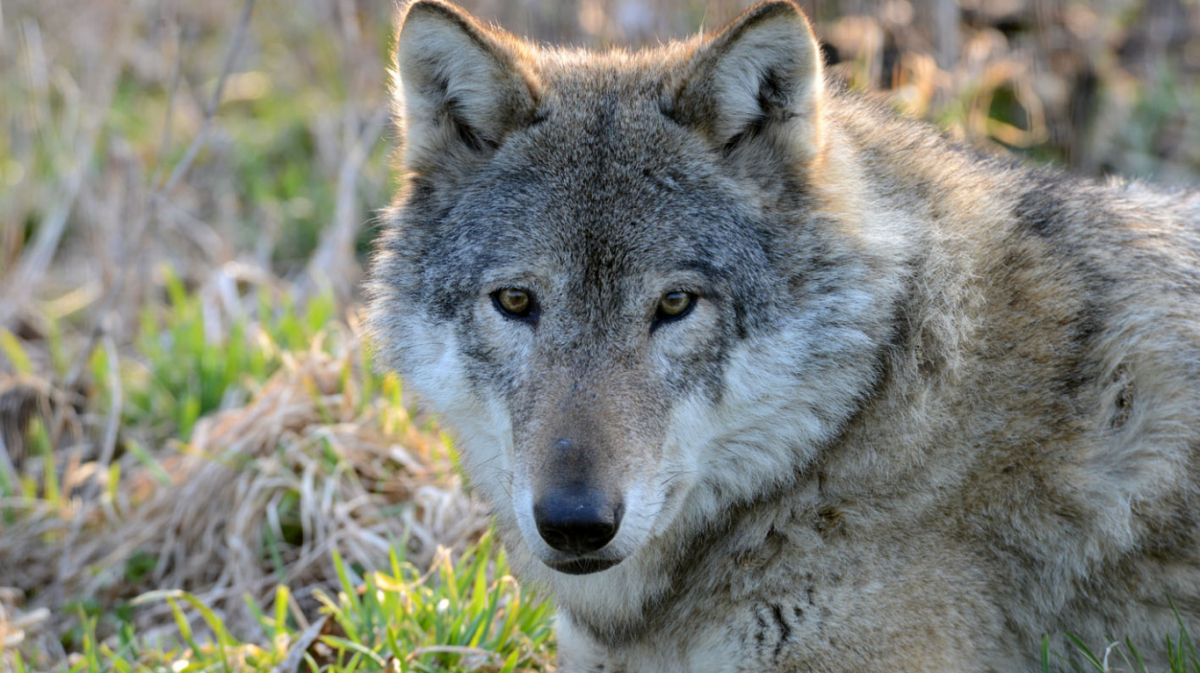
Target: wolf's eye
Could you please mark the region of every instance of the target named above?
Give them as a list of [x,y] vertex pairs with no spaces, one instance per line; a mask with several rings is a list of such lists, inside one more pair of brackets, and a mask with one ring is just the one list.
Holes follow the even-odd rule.
[[660,298],[655,315],[655,325],[665,322],[682,318],[689,313],[695,302],[695,295],[682,291],[674,291],[665,294]]
[[658,307],[658,312],[661,317],[678,317],[688,310],[692,302],[692,298],[690,294],[685,292],[671,292],[664,295],[660,300]]
[[532,295],[527,291],[514,288],[504,288],[492,293],[493,302],[499,312],[508,317],[526,319],[532,317],[535,305]]

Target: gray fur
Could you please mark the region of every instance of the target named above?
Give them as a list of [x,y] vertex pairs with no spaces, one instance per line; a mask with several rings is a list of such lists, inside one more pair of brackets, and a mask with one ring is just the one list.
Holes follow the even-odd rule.
[[[1068,630],[1098,646],[1125,634],[1150,644],[1175,628],[1169,596],[1193,627],[1200,626],[1197,466],[1200,426],[1200,197],[1117,182],[1101,185],[980,156],[823,80],[812,33],[799,9],[783,0],[762,3],[717,34],[638,53],[541,50],[435,0],[410,5],[399,47],[408,181],[387,218],[368,287],[378,352],[459,434],[466,473],[496,513],[497,526],[523,578],[551,586],[559,603],[561,671],[682,671],[1035,670],[1041,636]],[[549,567],[569,560],[540,540],[528,510],[540,491],[566,483],[586,484],[623,498],[629,509],[616,539],[589,561],[613,567],[570,576]],[[501,316],[489,296],[503,286],[533,291],[540,309],[529,321]],[[699,296],[691,315],[657,324],[657,298],[676,289]],[[564,437],[580,450],[568,457],[555,451]],[[489,80],[472,79],[480,67],[497,68]]]

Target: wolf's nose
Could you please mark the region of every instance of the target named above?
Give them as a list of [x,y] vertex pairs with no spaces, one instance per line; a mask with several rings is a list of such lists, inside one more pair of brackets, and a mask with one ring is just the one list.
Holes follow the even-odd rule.
[[580,555],[600,550],[615,537],[623,514],[623,506],[619,504],[614,507],[606,496],[596,489],[558,489],[550,492],[534,505],[534,516],[539,533],[548,545],[560,552]]

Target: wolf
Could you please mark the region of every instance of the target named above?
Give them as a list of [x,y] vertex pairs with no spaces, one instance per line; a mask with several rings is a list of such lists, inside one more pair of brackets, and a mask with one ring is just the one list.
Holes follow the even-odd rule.
[[397,41],[395,90],[406,182],[385,217],[367,284],[369,323],[381,363],[397,372],[458,437],[463,468],[477,494],[487,501],[519,577],[550,589],[557,604],[560,669],[565,673],[645,673],[765,671],[1034,671],[1046,636],[1057,649],[1065,631],[1098,648],[1124,637],[1146,645],[1200,619],[1200,195],[1119,181],[1097,183],[980,154],[827,80],[812,26],[790,0],[757,4],[720,31],[638,52],[540,47],[482,22],[442,0],[416,0],[403,9]]

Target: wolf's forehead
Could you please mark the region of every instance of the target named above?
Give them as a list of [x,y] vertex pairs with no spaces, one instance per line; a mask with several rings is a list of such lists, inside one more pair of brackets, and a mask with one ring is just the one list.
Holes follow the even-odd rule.
[[464,206],[468,219],[485,224],[471,227],[473,239],[489,241],[480,248],[501,267],[552,264],[597,284],[613,273],[637,274],[666,267],[691,268],[702,274],[721,265],[709,260],[715,250],[759,249],[758,233],[750,224],[757,219],[752,205],[736,197],[736,186],[718,168],[707,147],[695,135],[667,118],[661,107],[665,74],[652,68],[629,67],[623,63],[593,64],[543,80],[542,120],[501,149],[490,169],[481,174]]
[[733,271],[717,258],[730,251],[737,251],[738,265],[747,269],[764,264],[761,217],[752,203],[737,197],[728,180],[712,166],[693,160],[684,147],[669,150],[671,136],[627,138],[628,126],[617,121],[606,127],[604,112],[592,110],[588,113],[595,124],[587,128],[555,128],[555,119],[547,120],[529,142],[503,150],[504,158],[465,203],[471,239],[488,242],[478,248],[502,269],[527,268],[535,274],[548,268],[594,287],[614,287],[613,277],[640,282],[665,273],[732,278]]
[[541,121],[503,149],[496,164],[506,179],[531,188],[517,190],[528,204],[531,192],[542,197],[553,210],[577,210],[579,215],[629,218],[674,200],[685,186],[697,187],[714,176],[700,162],[702,151],[685,131],[666,118],[660,107],[655,85],[640,81],[631,84],[618,77],[608,76],[597,86],[569,78],[558,87],[547,91],[543,102]]
[[716,198],[727,191],[725,181],[713,167],[700,159],[683,132],[663,117],[656,106],[645,100],[631,100],[606,90],[575,99],[576,105],[547,116],[524,140],[504,150],[497,164],[500,180],[510,186],[500,198],[510,212],[526,208],[529,215],[548,219],[564,230],[589,235],[590,239],[637,237],[628,243],[669,234],[669,224],[688,215],[729,216],[730,200]]
[[[542,73],[540,111],[544,118],[562,129],[568,129],[584,142],[593,142],[597,136],[640,133],[656,133],[667,120],[662,113],[663,95],[669,79],[667,67],[654,61],[630,63],[613,56],[573,68],[555,68]],[[626,135],[626,139],[635,140],[636,136]]]

